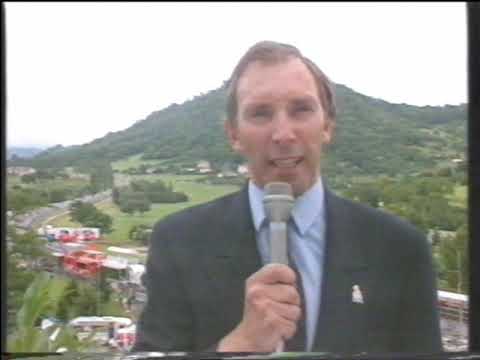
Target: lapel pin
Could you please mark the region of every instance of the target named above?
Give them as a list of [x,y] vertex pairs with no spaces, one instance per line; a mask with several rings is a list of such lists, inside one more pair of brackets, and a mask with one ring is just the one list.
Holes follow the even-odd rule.
[[359,286],[357,285],[353,285],[352,290],[352,302],[354,303],[363,304],[364,302],[362,293]]

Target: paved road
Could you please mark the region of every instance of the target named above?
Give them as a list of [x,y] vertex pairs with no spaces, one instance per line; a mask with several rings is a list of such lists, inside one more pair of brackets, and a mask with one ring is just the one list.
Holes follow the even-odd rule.
[[103,192],[92,195],[87,195],[81,198],[55,203],[53,203],[46,207],[38,208],[32,211],[15,217],[15,223],[16,227],[26,230],[33,230],[37,228],[50,218],[58,216],[68,212],[69,207],[71,203],[77,200],[90,203],[97,203],[111,198],[111,189]]

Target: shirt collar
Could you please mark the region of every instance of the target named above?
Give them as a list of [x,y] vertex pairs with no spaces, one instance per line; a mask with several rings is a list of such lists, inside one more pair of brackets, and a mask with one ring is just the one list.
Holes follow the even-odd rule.
[[[302,237],[315,220],[316,216],[323,216],[324,212],[324,190],[321,177],[319,177],[316,183],[307,191],[295,200],[294,206],[292,210],[292,216],[297,227]],[[250,179],[248,186],[250,205],[253,222],[256,230],[258,232],[266,218],[263,204],[264,190],[256,185]]]

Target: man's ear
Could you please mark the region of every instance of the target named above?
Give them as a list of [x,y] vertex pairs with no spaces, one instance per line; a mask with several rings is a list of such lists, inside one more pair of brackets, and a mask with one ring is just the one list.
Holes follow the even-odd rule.
[[237,125],[232,122],[234,121],[226,120],[224,123],[224,129],[227,136],[230,144],[232,148],[236,153],[241,154],[243,153],[243,147],[242,147],[238,137],[238,130]]
[[332,141],[334,134],[335,127],[335,123],[332,119],[327,119],[325,122],[324,127],[321,134],[322,138],[322,143],[326,145],[330,144]]

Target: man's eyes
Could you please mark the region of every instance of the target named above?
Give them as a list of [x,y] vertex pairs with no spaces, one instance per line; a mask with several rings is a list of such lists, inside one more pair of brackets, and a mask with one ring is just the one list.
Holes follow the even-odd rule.
[[253,111],[252,116],[255,117],[267,117],[271,115],[271,111],[266,110],[264,109],[260,109],[262,110],[257,110]]
[[293,111],[296,113],[301,112],[299,113],[305,112],[309,112],[313,111],[313,107],[308,105],[302,105],[294,107]]
[[272,117],[273,112],[271,109],[264,107],[257,107],[259,108],[254,108],[247,111],[246,114],[246,118],[252,120],[250,121],[259,122],[264,122]]
[[[274,117],[277,110],[273,108],[265,107],[258,107],[247,110],[246,117],[254,121],[265,121],[270,119]],[[315,107],[313,105],[300,103],[298,104],[294,104],[286,109],[289,117],[295,118],[301,116],[306,115],[315,111]]]

